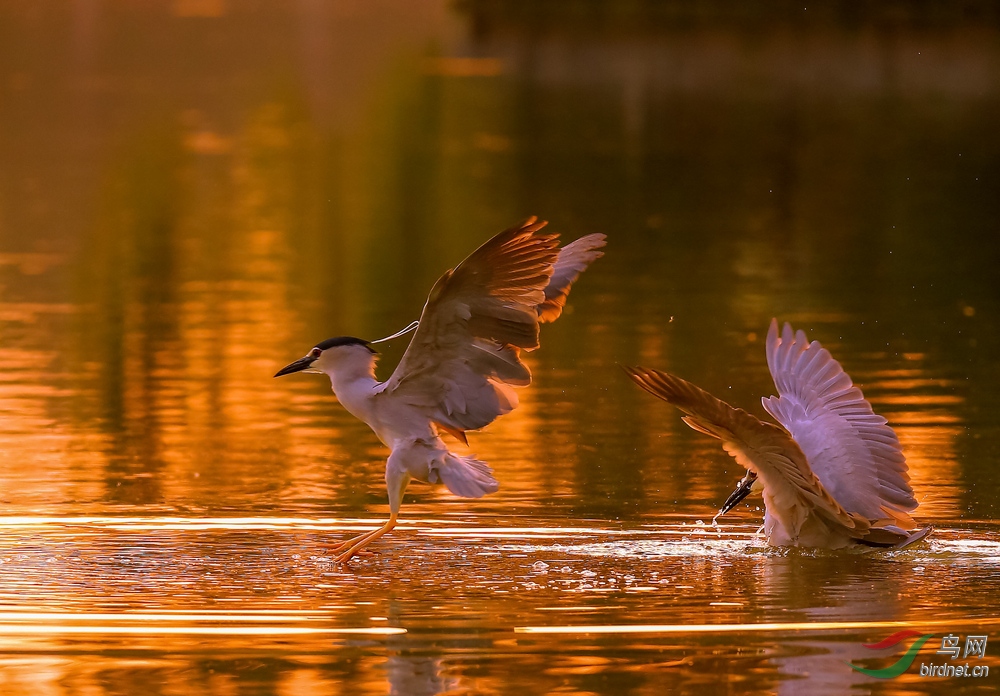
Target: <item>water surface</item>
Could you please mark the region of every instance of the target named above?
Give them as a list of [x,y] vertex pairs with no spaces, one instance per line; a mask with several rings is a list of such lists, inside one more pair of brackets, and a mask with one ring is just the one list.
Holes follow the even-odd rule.
[[[610,15],[584,3],[563,15],[476,3],[249,3],[179,0],[159,3],[11,4],[0,9],[0,691],[5,694],[372,694],[507,693],[653,694],[709,688],[750,693],[927,693],[994,689],[994,679],[930,679],[916,673],[944,634],[996,634],[1000,605],[998,297],[1000,30],[991,12],[905,11],[800,14],[757,8],[733,17],[671,4],[669,13],[637,5]],[[470,438],[472,451],[495,467],[501,490],[475,502],[415,483],[407,493],[400,528],[346,568],[332,563],[328,545],[385,519],[384,447],[336,403],[323,377],[270,375],[332,334],[383,337],[417,317],[432,282],[491,234],[533,213],[569,239],[595,231],[609,235],[607,254],[578,282],[564,318],[545,329],[519,409]],[[758,398],[772,393],[762,340],[774,315],[824,342],[900,434],[930,540],[910,550],[861,553],[791,551],[761,548],[759,499],[712,527],[711,518],[743,472],[714,442],[685,428],[675,411],[632,386],[615,365],[640,363],[674,372],[763,417]],[[903,651],[862,648],[904,627],[936,635],[904,676],[879,682],[844,664],[886,667]],[[385,348],[380,374],[387,377],[405,348],[405,338]],[[983,663],[1000,669],[990,644]]]

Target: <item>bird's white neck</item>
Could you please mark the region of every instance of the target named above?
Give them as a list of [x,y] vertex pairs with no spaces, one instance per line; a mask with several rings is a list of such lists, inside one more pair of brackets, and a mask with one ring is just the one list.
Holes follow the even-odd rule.
[[375,377],[376,356],[365,349],[338,356],[335,363],[322,366],[322,370],[330,377],[333,391],[343,406],[356,417],[372,426],[372,417],[370,400],[378,383]]

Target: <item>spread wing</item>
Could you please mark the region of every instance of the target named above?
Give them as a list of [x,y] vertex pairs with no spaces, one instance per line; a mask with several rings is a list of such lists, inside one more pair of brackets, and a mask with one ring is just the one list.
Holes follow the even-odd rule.
[[[462,438],[462,431],[480,428],[516,407],[518,400],[513,387],[530,384],[530,372],[520,359],[520,351],[537,349],[541,309],[549,298],[561,300],[552,318],[557,317],[570,286],[589,261],[599,257],[597,235],[583,238],[587,243],[565,247],[572,250],[563,263],[556,236],[538,233],[547,224],[532,218],[521,225],[497,234],[436,282],[421,313],[418,328],[398,367],[382,388],[382,393],[417,407],[446,430]],[[561,279],[559,289],[547,297],[546,290],[555,276]]]
[[766,343],[767,362],[779,394],[762,400],[763,406],[789,433],[805,454],[810,466],[827,489],[846,509],[870,519],[892,517],[902,528],[911,529],[916,525],[907,513],[917,507],[899,440],[884,418],[874,413],[871,406],[840,365],[819,342],[809,343],[801,330],[795,333],[787,322],[779,337],[777,320],[772,320]]
[[550,281],[544,290],[544,300],[537,308],[540,323],[554,322],[561,314],[565,305],[572,285],[583,271],[595,260],[604,254],[598,250],[606,245],[606,237],[602,234],[592,234],[580,238],[568,244],[560,249]]
[[867,536],[871,525],[867,519],[847,511],[834,499],[811,470],[803,452],[785,431],[774,425],[765,423],[743,410],[729,405],[683,379],[654,369],[638,367],[625,369],[634,382],[650,393],[674,405],[686,414],[683,420],[694,429],[722,440],[724,449],[743,466],[758,474],[763,484],[768,513],[777,518],[787,530],[796,534],[809,515],[818,515],[828,526],[859,540]]

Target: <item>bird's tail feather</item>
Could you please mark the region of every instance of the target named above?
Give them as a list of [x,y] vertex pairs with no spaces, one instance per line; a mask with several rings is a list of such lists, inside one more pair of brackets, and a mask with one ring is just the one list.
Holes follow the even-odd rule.
[[498,483],[492,474],[492,469],[484,462],[471,457],[467,457],[456,455],[450,452],[446,452],[435,463],[433,471],[436,472],[438,480],[446,486],[450,492],[461,497],[478,498],[488,493],[492,493],[498,490]]

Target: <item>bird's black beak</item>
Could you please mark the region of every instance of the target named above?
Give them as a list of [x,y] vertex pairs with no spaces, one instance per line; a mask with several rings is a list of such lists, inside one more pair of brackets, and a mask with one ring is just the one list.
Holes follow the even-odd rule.
[[753,472],[748,471],[745,477],[738,483],[737,487],[726,500],[716,516],[717,518],[727,513],[743,500],[749,495],[757,478],[757,474]]
[[317,358],[308,355],[291,363],[280,370],[273,377],[279,377],[285,375],[290,374],[304,370],[310,367]]

